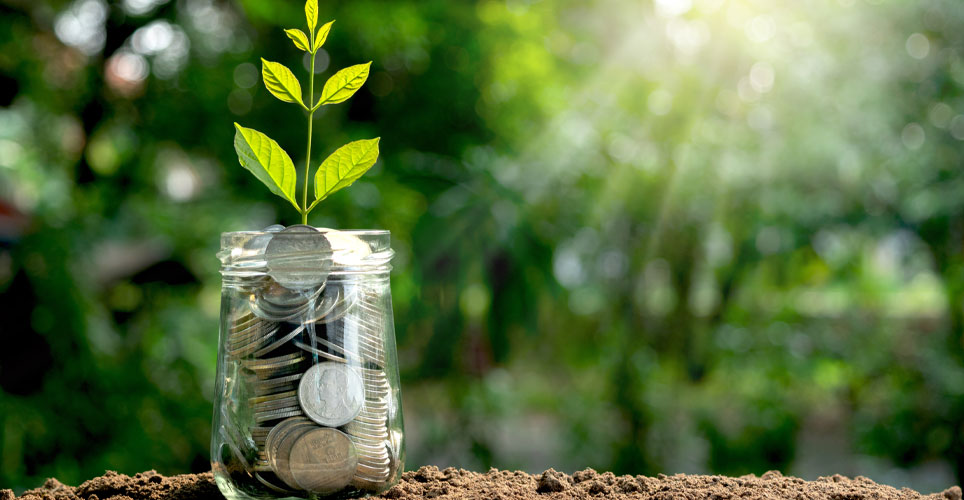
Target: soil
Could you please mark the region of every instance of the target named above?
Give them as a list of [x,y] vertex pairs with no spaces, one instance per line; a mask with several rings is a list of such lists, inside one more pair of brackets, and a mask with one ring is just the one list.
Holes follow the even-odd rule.
[[[861,476],[852,479],[838,475],[807,481],[772,471],[761,476],[749,475],[738,477],[697,475],[617,476],[609,472],[601,473],[588,469],[570,475],[550,469],[534,476],[524,472],[492,469],[485,474],[452,468],[441,470],[433,466],[423,466],[417,470],[404,473],[402,481],[380,497],[394,500],[449,499],[524,500],[599,499],[706,500],[744,499],[748,500],[779,499],[878,500],[901,499],[962,500],[962,488],[954,486],[939,493],[924,495],[908,488],[899,489],[880,484]],[[54,479],[48,479],[42,487],[24,492],[19,498],[23,500],[217,500],[222,498],[210,473],[181,475],[166,477],[151,471],[128,476],[111,471],[100,477],[89,480],[76,487],[67,486]],[[11,490],[0,490],[0,500],[13,500],[17,498]]]

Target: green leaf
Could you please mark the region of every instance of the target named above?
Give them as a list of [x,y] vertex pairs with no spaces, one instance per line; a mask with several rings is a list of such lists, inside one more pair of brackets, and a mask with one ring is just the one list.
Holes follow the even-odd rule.
[[379,150],[378,145],[380,138],[355,141],[341,147],[324,160],[316,173],[314,189],[316,199],[316,203],[326,198],[332,193],[350,185],[372,167],[378,158]]
[[283,102],[296,103],[304,107],[302,100],[302,91],[299,82],[290,69],[279,63],[268,61],[262,58],[262,74],[264,83],[267,89],[276,97]]
[[339,71],[327,80],[322,92],[320,103],[325,104],[334,104],[342,102],[351,97],[365,82],[369,74],[371,62],[364,64],[354,65]]
[[310,47],[310,43],[306,34],[299,29],[284,29],[286,34],[293,42],[296,47],[301,50],[307,52],[313,52]]
[[309,31],[314,32],[315,27],[317,26],[318,16],[318,0],[307,0],[305,4],[305,12]]
[[289,201],[300,212],[300,208],[295,200],[296,195],[297,175],[292,161],[287,153],[273,140],[262,133],[255,130],[243,127],[235,122],[236,132],[234,146],[241,165],[251,172],[275,194]]
[[325,42],[330,31],[332,24],[336,21],[332,20],[325,24],[320,27],[315,37],[314,41],[314,45],[312,49],[313,53],[317,51]]

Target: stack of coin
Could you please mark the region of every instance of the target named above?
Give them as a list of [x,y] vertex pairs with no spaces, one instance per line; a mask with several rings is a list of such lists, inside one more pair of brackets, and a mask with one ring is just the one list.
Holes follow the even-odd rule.
[[367,244],[354,237],[333,231],[321,233],[307,226],[291,226],[250,242],[245,251],[260,252],[264,265],[260,272],[247,274],[237,287],[244,299],[233,301],[226,330],[226,358],[238,366],[244,388],[234,412],[221,414],[222,439],[235,462],[267,489],[290,496],[300,490],[325,495],[350,487],[377,492],[390,484],[396,474],[398,458],[389,430],[391,390],[386,374],[384,338],[387,312],[376,288],[368,286],[363,278],[329,280],[333,266],[355,266],[371,252]]

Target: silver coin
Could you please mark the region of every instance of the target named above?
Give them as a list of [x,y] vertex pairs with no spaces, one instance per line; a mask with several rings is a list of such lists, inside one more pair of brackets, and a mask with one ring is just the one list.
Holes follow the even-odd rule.
[[252,407],[252,411],[260,413],[275,410],[281,411],[282,410],[298,410],[300,409],[297,397],[293,397],[260,404]]
[[307,416],[321,425],[332,427],[339,427],[351,421],[361,410],[364,403],[364,391],[362,379],[356,370],[344,364],[333,362],[321,362],[311,367],[303,376],[299,384],[298,395],[301,407]]
[[243,255],[246,257],[251,258],[263,255],[268,244],[272,238],[272,234],[259,234],[251,237],[244,241],[241,246],[244,252]]
[[363,422],[356,419],[344,425],[345,432],[351,435],[370,440],[379,440],[387,439],[388,435],[388,430],[384,421],[379,423]]
[[300,435],[291,450],[289,458],[289,470],[294,480],[302,489],[316,493],[331,493],[339,490],[350,484],[358,463],[358,456],[354,444],[350,438],[339,430],[330,428],[317,428]]
[[387,444],[382,442],[379,447],[379,453],[368,456],[359,451],[359,472],[363,473],[371,477],[387,473],[387,468],[389,465],[390,457],[388,451]]
[[276,325],[270,324],[262,321],[247,328],[246,329],[230,335],[227,341],[229,350],[237,350],[247,346],[251,343],[261,339],[266,335],[272,334]]
[[254,418],[256,423],[262,423],[301,415],[302,411],[299,409],[284,409],[282,410],[274,410],[254,413]]
[[293,361],[299,361],[305,358],[299,353],[295,353],[271,358],[242,360],[241,365],[245,368],[254,370],[264,368],[276,367]]
[[344,266],[360,265],[372,252],[370,245],[361,239],[346,232],[329,229],[321,229],[330,243],[333,255],[333,261],[335,265]]
[[240,329],[242,329],[248,326],[259,319],[250,311],[245,309],[240,311],[237,311],[230,315],[228,321],[229,325],[229,333],[235,333]]
[[264,380],[260,380],[253,382],[252,387],[256,395],[268,395],[280,392],[285,392],[288,390],[297,389],[297,383],[301,377],[300,372],[295,374],[282,377]]
[[272,282],[261,290],[258,295],[262,306],[273,306],[278,310],[283,310],[302,307],[322,289],[319,288],[312,289],[308,292],[300,290],[292,290],[285,287],[276,282]]
[[270,343],[279,328],[278,324],[270,324],[262,322],[252,327],[252,331],[243,335],[239,335],[229,340],[226,347],[227,353],[234,357],[246,357],[259,349],[266,344]]
[[[311,340],[314,344],[319,344],[333,351],[339,360],[349,360],[354,361],[357,363],[363,363],[364,359],[349,350],[347,350],[342,346],[319,337],[316,337]],[[309,352],[315,353],[315,350],[309,350]]]
[[388,397],[391,393],[391,387],[383,370],[375,370],[367,369],[361,371],[366,401],[366,403],[359,417],[364,417],[376,411],[387,415],[387,403]]
[[236,347],[243,345],[262,335],[267,331],[270,330],[272,325],[266,322],[262,319],[258,317],[258,321],[230,333],[228,339],[228,343]]
[[287,391],[268,395],[253,397],[248,399],[249,405],[255,406],[255,405],[282,400],[288,398],[296,397],[297,393],[296,391]]
[[374,464],[366,464],[360,458],[355,474],[356,479],[368,480],[374,482],[383,482],[388,479],[390,473],[389,460],[386,455],[384,463]]
[[357,294],[351,289],[346,290],[346,286],[339,286],[333,287],[327,286],[324,294],[318,299],[309,317],[305,322],[308,323],[327,324],[338,320],[344,317],[354,306],[357,301]]
[[249,398],[249,405],[254,412],[264,412],[272,410],[291,409],[296,409],[299,405],[296,391],[287,391],[289,392],[280,393],[264,396]]
[[319,287],[310,293],[288,290],[273,282],[250,296],[248,305],[254,314],[269,321],[276,322],[286,321],[303,316],[309,310],[312,303],[324,289]]
[[386,441],[388,438],[388,434],[387,430],[383,430],[380,437],[360,435],[353,433],[355,431],[346,427],[345,432],[350,435],[355,441],[360,453],[362,453],[370,460],[383,460],[386,456]]
[[325,351],[296,340],[293,343],[295,346],[312,354],[329,360],[333,362],[339,362],[344,363],[346,359],[336,354],[329,353]]
[[349,315],[333,329],[329,329],[335,342],[327,341],[323,339],[315,339],[316,343],[326,347],[342,355],[347,359],[363,364],[368,361],[378,367],[383,367],[385,362],[385,353],[382,347],[381,337],[378,333],[379,329],[372,328],[359,322],[354,315]]
[[296,328],[289,333],[268,345],[254,352],[251,356],[258,357],[263,356],[286,344],[303,333],[305,326],[303,325]]
[[259,378],[264,379],[273,378],[279,375],[287,374],[295,371],[299,371],[301,363],[307,359],[300,353],[294,353],[273,358],[261,359],[245,359],[240,362],[242,367],[255,373]]
[[349,320],[350,315],[337,327],[329,329],[330,341],[320,337],[308,339],[315,347],[322,346],[340,357],[363,365],[367,362],[379,367],[384,366],[385,355],[383,350],[379,347],[381,343],[380,340],[373,340],[371,334],[367,333],[355,323]]
[[384,425],[387,419],[387,415],[376,416],[372,416],[363,412],[362,412],[351,422],[353,423],[346,424],[346,427],[351,425],[356,422],[361,423],[376,425]]
[[323,285],[327,279],[331,266],[331,246],[324,234],[309,226],[295,225],[273,234],[271,240],[267,245],[265,253],[269,275],[279,284],[291,290],[305,290]]

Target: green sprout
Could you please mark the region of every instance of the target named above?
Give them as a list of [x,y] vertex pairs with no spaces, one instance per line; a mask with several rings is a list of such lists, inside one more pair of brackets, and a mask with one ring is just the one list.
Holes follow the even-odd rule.
[[322,106],[346,101],[366,82],[372,62],[347,67],[337,72],[326,81],[318,101],[314,102],[315,55],[325,42],[334,20],[318,27],[318,0],[308,0],[305,5],[308,35],[299,29],[286,29],[285,32],[297,48],[311,55],[307,105],[303,100],[301,85],[291,70],[282,64],[261,59],[263,81],[269,92],[283,102],[298,104],[308,115],[307,151],[304,170],[305,174],[301,204],[297,200],[297,172],[289,155],[273,140],[261,132],[235,124],[236,130],[234,145],[241,165],[252,173],[274,193],[288,201],[302,215],[302,224],[307,224],[307,217],[317,204],[333,193],[350,185],[364,174],[377,161],[379,138],[351,142],[339,148],[324,160],[314,174],[314,201],[308,205],[308,191],[311,153],[313,113]]

